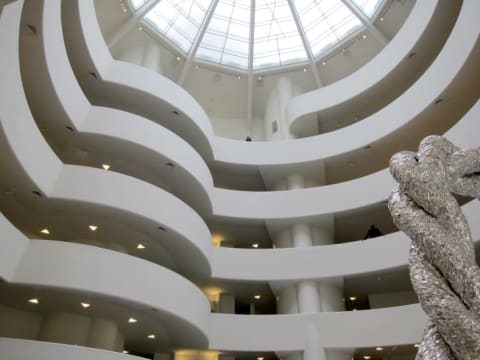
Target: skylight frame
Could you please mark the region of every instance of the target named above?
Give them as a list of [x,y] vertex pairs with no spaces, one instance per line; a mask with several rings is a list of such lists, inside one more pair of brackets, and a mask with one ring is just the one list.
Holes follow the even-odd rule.
[[[215,62],[205,58],[198,57],[196,53],[193,54],[193,62],[212,69],[219,68],[225,72],[234,74],[238,73],[243,75],[249,73],[258,74],[275,73],[283,69],[287,71],[301,68],[306,66],[318,64],[320,60],[328,58],[333,51],[346,45],[351,39],[356,37],[363,32],[366,28],[363,23],[355,28],[350,29],[344,37],[329,46],[325,47],[320,52],[313,52],[314,57],[312,62],[307,55],[302,59],[298,59],[290,61],[283,61],[263,66],[255,66],[251,69],[248,68],[248,55],[243,57],[244,66],[236,66],[235,64]],[[181,47],[157,29],[158,28],[144,17],[140,21],[151,30],[153,35],[157,35],[161,42],[169,48],[188,58],[192,56],[189,52],[191,48],[191,43],[188,50]],[[371,16],[366,15],[373,25],[383,11],[388,2],[385,0],[377,0],[378,4]],[[142,2],[143,0],[128,0],[129,6],[133,9],[132,1]],[[141,8],[149,0],[144,0],[142,5],[131,11],[134,12]],[[376,1],[374,0],[350,0],[356,4],[360,1]],[[250,1],[248,0],[222,0],[231,2],[238,1]],[[180,2],[189,0],[170,0]],[[165,2],[169,0],[159,0],[159,2]],[[244,43],[248,48],[250,44]],[[352,12],[352,17],[356,17]],[[215,0],[206,0],[211,2]],[[194,42],[195,38],[190,41]],[[248,23],[245,20],[244,24]]]

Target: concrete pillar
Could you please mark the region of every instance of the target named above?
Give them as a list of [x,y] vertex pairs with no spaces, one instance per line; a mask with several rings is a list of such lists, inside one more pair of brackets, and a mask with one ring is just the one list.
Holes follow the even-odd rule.
[[125,338],[124,334],[118,331],[117,332],[117,333],[115,341],[115,351],[120,352],[124,350],[125,342]]
[[313,324],[308,324],[306,331],[306,346],[304,350],[303,356],[303,360],[327,360],[326,350],[321,346],[318,331]]
[[118,345],[117,343],[117,335],[118,331],[117,326],[113,321],[102,319],[91,319],[89,334],[87,342],[87,346],[102,349],[114,351]]
[[144,47],[144,49],[142,65],[147,68],[158,73],[161,73],[161,57],[160,48],[158,44],[152,43],[147,43]]
[[223,293],[221,293],[219,299],[219,312],[221,313],[225,313],[234,314],[235,312],[235,299],[234,295]]
[[42,323],[39,335],[39,340],[43,341],[75,345],[86,346],[89,334],[90,323],[90,319],[85,316],[75,314],[63,313],[52,313],[46,315]]

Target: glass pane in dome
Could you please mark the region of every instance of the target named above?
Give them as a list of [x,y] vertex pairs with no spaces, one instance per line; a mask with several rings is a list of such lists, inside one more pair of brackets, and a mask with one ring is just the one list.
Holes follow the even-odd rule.
[[[207,27],[206,32],[197,51],[196,56],[204,60],[213,61],[225,65],[245,69],[248,67],[249,35],[249,29],[251,5],[249,0],[219,0],[214,12],[211,20]],[[211,55],[216,52],[216,56]]]
[[303,0],[295,2],[295,6],[298,13],[309,43],[315,56],[333,46],[357,29],[362,26],[360,20],[343,4],[341,0]]
[[141,7],[147,0],[131,0],[131,3],[133,7],[135,10]]
[[307,55],[304,48],[289,6],[286,0],[257,0],[255,11],[255,27],[254,58],[253,60],[254,68],[277,66],[282,64],[292,62],[292,56],[282,55],[283,52],[293,54],[298,61],[303,61],[307,60]]
[[382,3],[382,0],[353,0],[354,3],[362,10],[364,14],[371,18],[372,18]]
[[153,25],[164,35],[181,49],[187,53],[190,49],[192,44],[205,17],[207,10],[211,3],[211,0],[161,0],[153,9],[146,14],[145,18],[149,23]]

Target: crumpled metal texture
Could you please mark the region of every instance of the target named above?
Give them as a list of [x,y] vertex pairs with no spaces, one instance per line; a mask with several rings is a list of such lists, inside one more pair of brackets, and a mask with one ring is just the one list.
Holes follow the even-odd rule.
[[421,141],[418,153],[402,152],[395,154],[390,161],[390,171],[399,184],[389,197],[389,208],[394,221],[398,228],[407,234],[412,240],[409,257],[410,277],[423,309],[430,318],[417,355],[418,360],[441,360],[454,359],[469,360],[480,359],[480,269],[476,263],[472,236],[466,219],[452,193],[480,198],[480,147],[464,151],[440,136],[430,136]]

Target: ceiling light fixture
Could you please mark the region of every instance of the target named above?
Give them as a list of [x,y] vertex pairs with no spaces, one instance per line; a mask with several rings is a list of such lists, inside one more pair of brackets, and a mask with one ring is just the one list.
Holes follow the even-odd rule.
[[34,304],[39,304],[39,299],[35,298],[31,298],[33,299],[29,299],[28,302]]
[[255,296],[254,294],[254,299],[258,300],[261,299],[261,295],[257,294]]
[[253,248],[258,248],[259,246],[259,244],[257,243],[255,243],[253,244],[252,245]]
[[415,349],[416,348],[419,348],[421,346],[418,344],[414,344]]
[[303,72],[307,72],[307,68],[303,68]]
[[362,357],[364,358],[363,359],[367,360],[371,359],[371,356],[367,355],[366,355]]
[[354,301],[358,298],[354,296],[351,296],[350,295],[349,300]]
[[127,354],[130,353],[126,350],[123,350],[122,352],[123,354]]
[[376,347],[376,351],[383,351],[383,347]]
[[141,243],[140,242],[137,246],[137,249],[144,249],[147,247]]
[[367,38],[367,35],[365,34],[363,34],[362,38],[365,39]]
[[241,78],[241,76],[237,76],[237,79],[240,80]]
[[326,65],[326,61],[322,61],[322,65],[325,66]]
[[380,17],[380,21],[384,22],[382,21],[384,21],[384,17]]
[[262,80],[262,76],[258,76],[258,80]]
[[255,359],[260,360],[264,360],[264,357],[258,357]]
[[155,334],[150,334],[146,337],[150,339],[155,339],[156,335],[155,337]]
[[138,30],[141,31],[143,30],[142,27],[138,27]]
[[49,235],[50,233],[49,229],[47,228],[45,228],[40,231],[40,232],[44,234]]
[[178,62],[181,60],[180,56],[177,56],[176,59]]
[[109,170],[111,167],[111,165],[107,164],[102,164],[102,168],[105,170]]
[[137,319],[133,318],[129,318],[128,321],[128,323],[136,323],[137,321]]
[[91,231],[93,232],[97,230],[98,228],[98,226],[93,224],[92,224],[88,226]]
[[80,303],[83,308],[85,308],[85,309],[90,307],[91,305],[91,304],[84,302],[82,302]]

